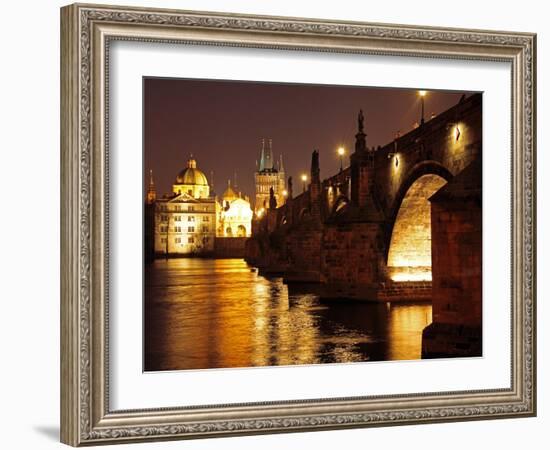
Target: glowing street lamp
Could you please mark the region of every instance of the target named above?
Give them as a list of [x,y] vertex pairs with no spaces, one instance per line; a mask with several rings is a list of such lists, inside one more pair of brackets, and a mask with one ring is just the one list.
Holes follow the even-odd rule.
[[303,183],[303,192],[307,191],[306,190],[306,183],[308,179],[308,178],[306,174],[302,174],[301,177],[301,179]]
[[340,164],[341,162],[340,169],[340,173],[343,169],[343,157],[345,153],[345,149],[342,145],[341,147],[339,147],[337,151],[340,158]]
[[420,90],[418,93],[419,97],[420,95],[421,103],[421,119],[420,123],[421,125],[424,124],[425,120],[424,119],[424,100],[427,93],[428,92],[424,90]]

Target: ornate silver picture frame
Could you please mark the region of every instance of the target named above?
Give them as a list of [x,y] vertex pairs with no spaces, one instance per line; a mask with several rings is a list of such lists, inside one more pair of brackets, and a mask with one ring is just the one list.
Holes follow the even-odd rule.
[[[528,33],[438,28],[230,14],[76,4],[61,8],[61,441],[74,446],[144,441],[335,429],[361,427],[534,416],[536,412],[536,238],[536,156],[536,35]],[[511,148],[502,151],[512,158],[511,185],[503,188],[511,190],[511,300],[511,323],[510,387],[504,388],[443,392],[432,392],[322,399],[293,400],[199,406],[130,410],[114,410],[110,405],[109,368],[109,242],[108,238],[109,184],[109,53],[111,44],[118,40],[159,43],[343,53],[462,60],[474,64],[478,61],[509,62],[511,69]],[[489,285],[500,280],[486,280]]]

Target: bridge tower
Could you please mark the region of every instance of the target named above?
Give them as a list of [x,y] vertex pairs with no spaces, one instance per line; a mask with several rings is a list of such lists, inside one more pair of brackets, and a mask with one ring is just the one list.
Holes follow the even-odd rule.
[[255,186],[256,190],[254,212],[260,216],[269,208],[270,196],[270,190],[273,190],[277,205],[282,205],[285,199],[283,194],[285,189],[285,173],[282,156],[281,154],[276,167],[273,155],[271,139],[262,139],[262,144],[260,160],[255,175]]

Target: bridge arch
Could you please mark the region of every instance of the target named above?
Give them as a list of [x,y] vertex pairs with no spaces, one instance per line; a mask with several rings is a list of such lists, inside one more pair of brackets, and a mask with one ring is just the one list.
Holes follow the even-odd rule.
[[434,161],[425,161],[412,168],[398,191],[391,209],[389,217],[388,233],[386,239],[386,261],[390,278],[395,281],[424,281],[431,280],[431,212],[429,198],[442,187],[452,178],[452,174],[443,166],[439,163]]

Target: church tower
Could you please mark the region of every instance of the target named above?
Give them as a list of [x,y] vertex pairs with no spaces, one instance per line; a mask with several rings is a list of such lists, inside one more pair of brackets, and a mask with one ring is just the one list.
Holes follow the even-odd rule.
[[281,154],[276,168],[273,155],[272,144],[272,139],[262,139],[262,143],[259,164],[257,164],[257,170],[255,174],[255,188],[256,192],[255,199],[254,211],[257,216],[261,216],[270,206],[270,191],[272,188],[277,207],[280,206],[285,202],[285,189],[286,185],[284,168]]

